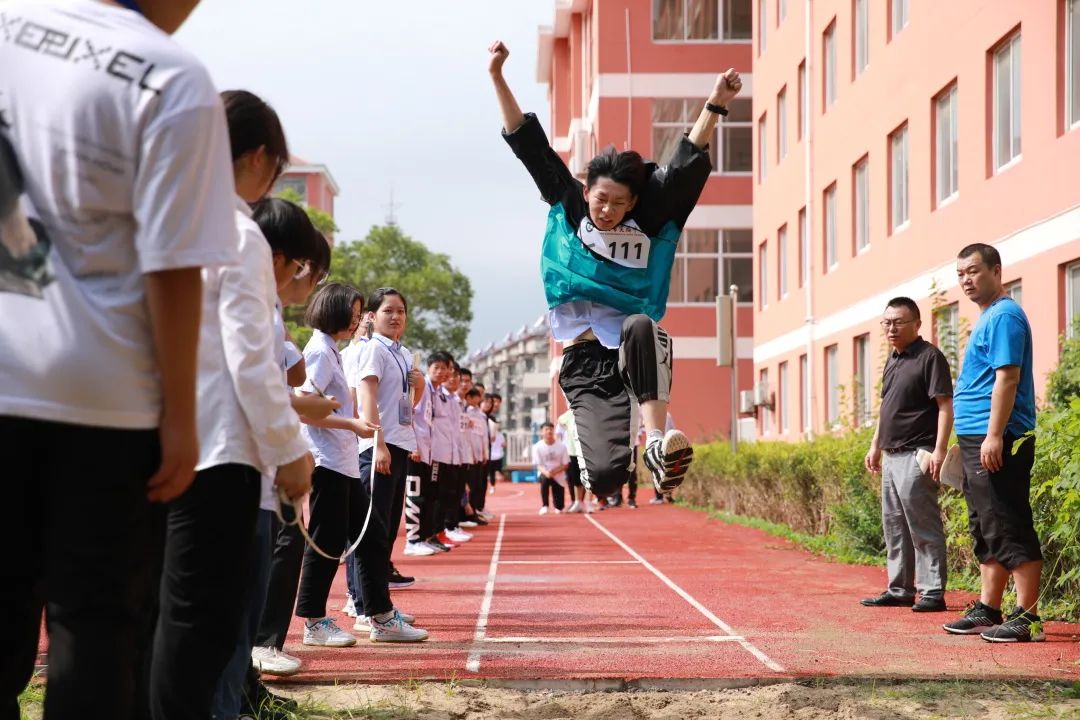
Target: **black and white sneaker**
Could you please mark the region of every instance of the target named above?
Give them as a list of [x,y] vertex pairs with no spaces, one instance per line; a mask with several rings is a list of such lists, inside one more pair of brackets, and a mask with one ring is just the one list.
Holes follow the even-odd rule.
[[685,434],[675,428],[668,431],[662,439],[654,439],[649,442],[643,455],[645,464],[652,474],[655,489],[662,494],[670,492],[681,485],[693,459],[693,447]]
[[981,633],[981,638],[989,642],[1007,643],[1026,642],[1040,642],[1045,640],[1041,618],[1035,614],[1018,607],[1003,624]]
[[945,631],[952,634],[967,635],[981,634],[1000,625],[1003,621],[1003,616],[1000,610],[995,609],[976,600],[965,612],[965,616],[958,620],[942,625]]
[[391,564],[389,579],[389,587],[392,589],[400,589],[412,586],[415,582],[415,578],[413,577],[403,575]]

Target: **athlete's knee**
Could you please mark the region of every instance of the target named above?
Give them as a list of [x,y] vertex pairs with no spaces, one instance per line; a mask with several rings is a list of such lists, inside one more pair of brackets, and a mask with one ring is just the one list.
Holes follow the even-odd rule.
[[624,343],[629,337],[639,341],[645,341],[652,342],[654,337],[655,329],[655,323],[649,316],[642,314],[635,314],[627,317],[624,321],[622,327],[622,335]]

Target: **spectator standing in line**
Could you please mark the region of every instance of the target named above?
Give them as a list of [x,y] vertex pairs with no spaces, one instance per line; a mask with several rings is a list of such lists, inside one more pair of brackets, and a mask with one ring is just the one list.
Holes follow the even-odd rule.
[[[863,461],[868,472],[882,474],[882,522],[887,553],[888,589],[879,595],[861,600],[862,605],[875,607],[894,606],[911,607],[914,612],[945,611],[944,591],[947,579],[946,541],[938,498],[940,471],[946,455],[953,422],[951,371],[943,352],[920,337],[921,318],[918,306],[911,298],[897,297],[888,302],[881,324],[892,350],[884,367],[879,418],[870,448]],[[920,462],[921,451],[931,453],[925,468]],[[915,603],[916,589],[921,597]]]
[[543,515],[549,513],[549,492],[552,497],[556,514],[561,513],[564,507],[567,469],[570,464],[570,456],[566,445],[555,438],[555,428],[551,422],[545,422],[541,427],[541,438],[532,448],[532,459],[541,483],[541,493],[542,505],[538,514]]
[[[980,634],[984,640],[995,642],[1023,642],[1044,640],[1037,609],[1043,556],[1033,520],[1029,497],[1031,472],[1034,460],[1035,438],[1023,436],[1035,427],[1032,334],[1025,312],[1003,289],[1001,255],[990,245],[978,243],[964,247],[958,255],[957,270],[959,283],[966,296],[979,306],[981,314],[970,336],[955,393],[956,428],[965,477],[964,485],[975,554],[981,566],[981,598],[958,620],[944,625],[945,631],[956,634]],[[1005,619],[1001,611],[1002,596],[1011,575],[1016,586],[1017,608]]]
[[567,482],[572,502],[566,512],[571,513],[591,512],[591,507],[585,500],[585,489],[581,481],[579,458],[580,448],[577,442],[576,429],[574,425],[573,414],[571,410],[567,410],[558,418],[556,432],[558,439],[566,444],[569,455],[569,461],[567,469]]

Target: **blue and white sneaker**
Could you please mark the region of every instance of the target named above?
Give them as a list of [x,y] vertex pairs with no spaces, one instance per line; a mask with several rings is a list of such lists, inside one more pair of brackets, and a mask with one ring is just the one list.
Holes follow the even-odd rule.
[[410,643],[425,641],[428,637],[428,631],[417,628],[406,622],[401,613],[394,609],[392,617],[382,623],[374,618],[369,618],[370,628],[369,638],[371,642]]

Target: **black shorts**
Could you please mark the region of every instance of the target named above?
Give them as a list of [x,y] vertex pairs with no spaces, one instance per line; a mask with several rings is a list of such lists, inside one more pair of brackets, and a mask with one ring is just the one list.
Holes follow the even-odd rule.
[[1013,451],[1017,438],[1006,433],[1003,451],[1003,467],[996,473],[988,472],[982,465],[980,453],[984,435],[962,435],[957,438],[962,454],[965,477],[964,492],[968,507],[969,525],[974,541],[974,552],[981,564],[994,559],[1010,571],[1024,562],[1043,560],[1040,543],[1035,530],[1030,502],[1030,478],[1034,460],[1035,438],[1028,437]]
[[580,468],[578,457],[571,455],[569,464],[567,468],[567,477],[568,487],[572,489],[578,487],[582,487]]

